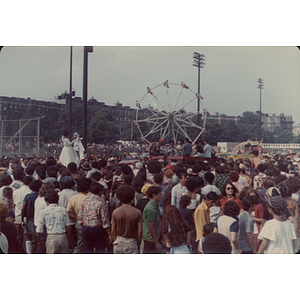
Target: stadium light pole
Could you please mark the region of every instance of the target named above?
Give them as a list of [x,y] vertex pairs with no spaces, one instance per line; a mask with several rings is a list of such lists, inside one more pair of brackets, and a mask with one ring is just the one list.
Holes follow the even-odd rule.
[[206,56],[197,52],[194,52],[194,57],[193,55],[194,61],[193,66],[197,67],[198,69],[198,96],[199,94],[197,110],[198,112],[198,126],[200,126],[200,91],[200,69],[203,68],[204,68],[205,62],[204,64],[205,59],[203,58]]
[[84,52],[83,71],[83,146],[86,152],[87,152],[87,94],[88,76],[88,54],[89,52],[93,52],[93,46],[84,46]]
[[264,83],[262,78],[259,78],[257,82],[258,82],[258,86],[257,86],[260,90],[260,115],[259,113],[260,117],[260,121],[259,125],[260,123],[259,137],[259,141],[261,141],[261,132],[262,122],[261,118],[262,114],[262,90],[264,87],[263,83]]
[[73,50],[71,45],[70,48],[70,77],[69,94],[69,134],[70,142],[72,139],[72,52]]

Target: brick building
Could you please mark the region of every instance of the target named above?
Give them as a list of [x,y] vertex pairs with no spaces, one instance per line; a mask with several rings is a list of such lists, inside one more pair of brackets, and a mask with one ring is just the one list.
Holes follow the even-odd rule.
[[[88,106],[92,107],[96,110],[102,110],[106,112],[111,116],[114,123],[122,125],[124,123],[128,121],[130,116],[134,116],[135,118],[136,110],[136,109],[129,106],[124,106],[118,101],[113,105],[107,105],[103,102],[99,102],[93,97],[91,97],[88,101]],[[69,101],[69,93],[66,92],[56,97],[55,100],[56,102],[64,105],[68,105]],[[150,111],[146,109],[142,109],[141,111],[142,115],[146,118],[152,115]],[[73,102],[82,103],[82,98],[80,97],[73,97],[72,100]],[[74,92],[73,91],[73,96],[74,96]]]
[[58,113],[58,111],[62,109],[62,104],[54,102],[42,101],[34,100],[30,98],[26,98],[10,97],[0,96],[0,121],[5,120],[18,120],[24,116],[29,109],[33,111],[37,116],[48,115],[55,117]]

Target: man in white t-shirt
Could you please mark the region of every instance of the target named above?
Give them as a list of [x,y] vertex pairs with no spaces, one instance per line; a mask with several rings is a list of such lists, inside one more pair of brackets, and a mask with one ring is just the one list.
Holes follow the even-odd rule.
[[287,219],[286,210],[287,212],[287,205],[286,201],[283,197],[279,196],[272,196],[268,201],[268,207],[269,213],[273,214],[273,219],[267,221],[261,230],[258,239],[263,241],[262,242],[258,250],[258,254],[293,254],[295,251],[297,239],[292,223]]
[[19,231],[21,230],[21,213],[24,197],[32,192],[29,187],[29,184],[32,182],[33,178],[34,177],[26,175],[23,179],[23,185],[19,188],[14,190],[13,195],[13,199],[15,207],[15,223],[18,227]]
[[171,204],[177,206],[175,207],[179,208],[179,202],[182,195],[187,193],[186,182],[188,178],[188,177],[187,173],[182,173],[178,175],[179,181],[179,183],[172,188],[171,193]]
[[78,193],[76,190],[75,186],[75,182],[72,176],[64,176],[61,180],[61,186],[62,190],[58,193],[59,197],[59,200],[58,205],[67,209],[68,206],[70,201],[71,197],[77,194]]

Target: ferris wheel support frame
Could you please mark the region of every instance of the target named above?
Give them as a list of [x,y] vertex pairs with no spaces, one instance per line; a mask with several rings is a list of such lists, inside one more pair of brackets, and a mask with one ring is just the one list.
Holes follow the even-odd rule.
[[[174,141],[176,143],[178,135],[181,135],[191,140],[187,132],[187,128],[191,128],[191,127],[199,129],[199,133],[193,142],[197,140],[205,130],[206,120],[206,113],[204,113],[203,123],[203,127],[196,124],[191,120],[192,117],[198,115],[198,111],[197,113],[190,112],[186,114],[185,109],[186,107],[197,98],[201,101],[202,97],[197,93],[196,93],[182,82],[182,84],[170,83],[170,85],[182,86],[176,98],[176,102],[172,111],[171,105],[168,80],[163,83],[151,88],[147,87],[147,91],[140,101],[136,101],[137,110],[136,113],[136,119],[134,123],[137,127],[143,141],[150,143],[148,139],[149,135],[160,131],[160,137],[164,139],[169,135]],[[153,99],[153,104],[144,107],[143,109],[147,109],[153,115],[144,119],[138,119],[140,109],[142,109],[141,104],[142,102],[149,93]],[[167,87],[166,95],[170,112],[167,111],[165,106],[158,97],[158,94],[153,94],[152,90],[163,85]],[[185,88],[196,95],[191,98],[183,105],[181,105],[179,109],[176,109],[183,92]],[[143,133],[139,123],[146,123],[153,125],[147,134]],[[151,106],[157,107],[156,103],[164,110],[159,111]]]

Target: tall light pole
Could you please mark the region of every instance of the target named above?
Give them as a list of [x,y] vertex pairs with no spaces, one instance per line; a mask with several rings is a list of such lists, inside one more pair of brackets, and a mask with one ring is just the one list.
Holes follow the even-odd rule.
[[259,136],[259,141],[261,141],[261,132],[262,122],[261,118],[262,114],[262,90],[264,86],[263,85],[264,81],[263,83],[263,79],[259,78],[257,82],[258,82],[258,86],[257,86],[260,90],[260,115],[259,113],[260,117],[260,125],[259,129],[260,127]]
[[200,91],[200,69],[203,68],[204,68],[205,62],[204,64],[205,58],[204,60],[205,55],[195,52],[194,53],[194,57],[193,55],[194,61],[193,66],[197,67],[198,69],[198,96],[199,94],[198,101],[198,105],[197,109],[198,113],[198,125],[200,126]]
[[93,52],[93,46],[84,46],[84,52],[83,71],[83,146],[85,149],[86,152],[87,150],[87,95],[88,75],[88,54],[89,52]]
[[71,141],[72,139],[72,50],[73,50],[71,45],[70,48],[70,77],[69,94],[69,137]]

